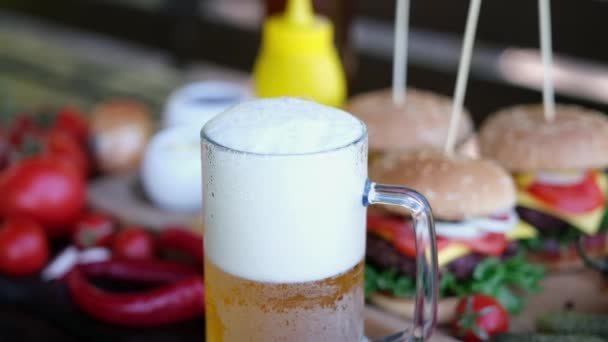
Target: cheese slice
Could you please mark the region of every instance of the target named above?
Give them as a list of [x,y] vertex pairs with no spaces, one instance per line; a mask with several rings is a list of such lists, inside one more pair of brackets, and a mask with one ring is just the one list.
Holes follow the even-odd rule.
[[[452,243],[438,251],[438,264],[440,268],[459,258],[472,253],[471,249],[466,245],[458,243]],[[509,241],[534,238],[538,233],[534,227],[522,221],[520,221],[512,230],[506,233],[506,237]]]
[[438,265],[440,268],[459,258],[467,255],[471,253],[470,248],[465,245],[457,243],[453,243],[438,251]]
[[510,241],[527,239],[531,239],[537,237],[538,231],[531,225],[523,221],[519,221],[516,227],[512,230],[506,233],[506,238]]
[[[517,193],[517,199],[518,205],[528,208],[548,213],[559,218],[585,233],[589,235],[593,235],[599,230],[603,217],[606,208],[603,206],[586,213],[580,214],[575,214],[567,213],[552,207],[548,204],[534,197],[522,188],[518,188]],[[608,193],[608,180],[605,174],[598,171],[595,175],[599,186],[603,193]],[[528,176],[523,176],[517,184],[527,183]]]

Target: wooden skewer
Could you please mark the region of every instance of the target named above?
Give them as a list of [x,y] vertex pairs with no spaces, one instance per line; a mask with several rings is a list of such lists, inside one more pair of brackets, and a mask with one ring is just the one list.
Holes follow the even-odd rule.
[[554,86],[552,70],[553,61],[552,52],[551,20],[550,5],[550,0],[539,0],[539,19],[541,48],[541,52],[543,67],[543,93],[544,115],[546,120],[550,122],[554,120],[555,116],[555,103]]
[[462,48],[453,100],[450,122],[444,152],[447,156],[452,156],[454,152],[456,140],[458,134],[458,128],[462,114],[464,102],[472,55],[475,36],[481,4],[481,0],[471,0],[469,8]]
[[392,96],[393,102],[399,105],[403,104],[406,100],[407,70],[407,60],[409,21],[409,14],[410,0],[397,0],[397,6],[395,24],[394,56],[393,61],[393,73]]

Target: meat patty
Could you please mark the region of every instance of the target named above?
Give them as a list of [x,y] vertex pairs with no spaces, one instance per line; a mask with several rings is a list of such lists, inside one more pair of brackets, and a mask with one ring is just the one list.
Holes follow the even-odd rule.
[[414,258],[408,257],[398,252],[391,243],[373,234],[368,234],[367,238],[366,253],[366,260],[377,267],[384,269],[394,268],[401,274],[412,277],[412,278],[416,276],[416,263]]
[[556,236],[562,234],[565,230],[571,229],[568,223],[556,217],[534,209],[518,206],[516,210],[520,218],[524,221],[535,227],[543,236]]
[[[416,264],[414,258],[403,255],[396,250],[391,243],[373,234],[368,234],[367,238],[366,257],[367,261],[373,265],[383,269],[395,268],[400,274],[414,278],[416,275]],[[459,280],[471,279],[476,266],[488,256],[474,253],[458,258],[445,266]],[[518,250],[518,244],[515,242],[510,242],[507,248],[501,258],[504,259],[514,256]]]

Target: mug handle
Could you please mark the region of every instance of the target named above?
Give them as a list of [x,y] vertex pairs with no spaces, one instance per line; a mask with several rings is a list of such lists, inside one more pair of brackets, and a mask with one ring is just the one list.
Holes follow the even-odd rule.
[[409,341],[423,341],[431,335],[435,327],[436,323],[438,296],[438,269],[437,250],[434,224],[430,206],[426,198],[419,193],[411,189],[399,186],[378,184],[368,181],[365,188],[364,199],[364,205],[380,204],[400,206],[409,210],[411,214],[416,239],[415,243],[416,249],[416,291],[413,327],[412,331],[405,330],[389,337],[378,341],[404,342]]

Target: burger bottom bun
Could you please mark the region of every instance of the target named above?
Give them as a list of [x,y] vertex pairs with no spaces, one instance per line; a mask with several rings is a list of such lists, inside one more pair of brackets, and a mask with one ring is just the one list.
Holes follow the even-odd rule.
[[[399,316],[403,318],[410,319],[414,319],[414,312],[415,302],[414,298],[398,298],[378,293],[374,293],[369,297],[370,302],[385,311]],[[446,324],[451,322],[455,316],[455,309],[459,301],[458,297],[449,297],[440,300],[438,304],[437,323],[440,324]]]

